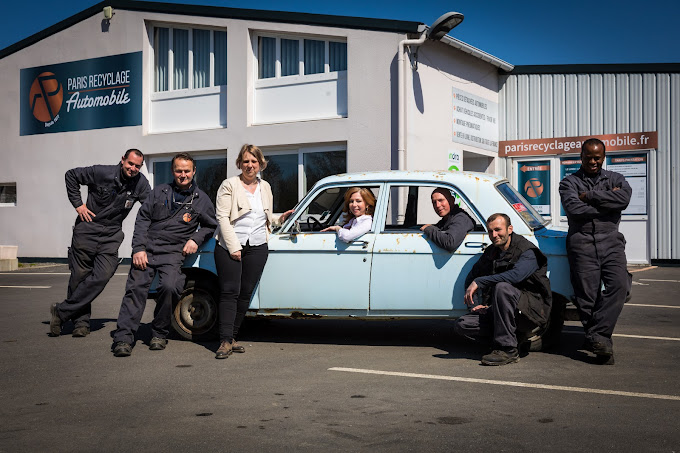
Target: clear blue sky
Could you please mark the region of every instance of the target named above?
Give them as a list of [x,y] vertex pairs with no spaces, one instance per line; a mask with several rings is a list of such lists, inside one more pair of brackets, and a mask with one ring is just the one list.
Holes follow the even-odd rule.
[[[282,0],[186,0],[175,3],[197,4],[245,8],[406,20],[431,24],[442,14],[448,11],[459,11],[465,15],[465,21],[450,33],[455,37],[515,65],[601,63],[680,63],[680,35],[677,22],[680,18],[680,0],[648,0],[643,2],[628,0],[576,0],[572,1],[534,0],[466,0],[454,1],[432,0],[414,0],[409,2],[398,0],[344,0],[338,1]],[[97,3],[93,0],[68,0],[61,2],[42,0],[10,1],[4,2],[0,23],[0,50],[52,25]]]

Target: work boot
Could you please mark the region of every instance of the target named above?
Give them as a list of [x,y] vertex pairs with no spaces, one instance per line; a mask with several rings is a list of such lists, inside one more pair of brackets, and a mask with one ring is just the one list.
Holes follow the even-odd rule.
[[217,351],[216,352],[215,358],[218,359],[225,359],[229,357],[232,353],[232,346],[230,342],[226,341],[222,341]]
[[231,343],[231,348],[234,353],[244,353],[245,351],[245,347],[236,342],[235,338]]
[[116,342],[113,349],[113,353],[115,357],[126,357],[130,356],[132,351],[132,347],[130,344],[120,341]]
[[51,317],[50,324],[50,329],[49,336],[55,337],[59,336],[61,332],[62,322],[57,313],[57,303],[53,303],[50,308]]
[[613,345],[601,342],[592,342],[591,345],[592,349],[590,350],[595,354],[599,356],[613,356]]
[[483,356],[481,362],[484,365],[493,366],[504,365],[514,363],[520,360],[519,354],[517,348],[509,348],[506,350],[498,349],[493,351],[489,354]]
[[614,358],[613,345],[609,343],[599,342],[592,342],[592,347],[591,351],[596,355],[596,363],[604,365],[614,365]]
[[168,342],[167,339],[157,337],[153,337],[150,342],[150,344],[149,349],[155,351],[163,350],[165,349]]
[[73,338],[74,337],[85,337],[90,334],[90,328],[87,326],[79,326],[75,327],[72,333]]

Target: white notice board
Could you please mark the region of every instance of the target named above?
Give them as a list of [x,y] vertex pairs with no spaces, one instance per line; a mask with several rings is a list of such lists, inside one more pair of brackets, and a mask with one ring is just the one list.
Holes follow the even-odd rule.
[[452,142],[475,146],[487,150],[498,152],[498,103],[480,97],[453,87],[452,100],[453,107],[452,120]]
[[625,215],[647,215],[647,199],[648,195],[647,186],[647,177],[648,157],[647,153],[632,153],[628,154],[608,154],[606,159],[607,163],[606,167],[608,170],[617,172],[623,175],[631,187],[632,191],[631,201],[627,209],[621,213]]

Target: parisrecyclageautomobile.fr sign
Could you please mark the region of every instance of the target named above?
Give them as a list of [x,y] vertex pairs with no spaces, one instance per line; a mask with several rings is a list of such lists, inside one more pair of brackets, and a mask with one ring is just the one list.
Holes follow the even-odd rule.
[[20,135],[26,135],[142,125],[142,52],[130,53],[39,67],[20,69]]

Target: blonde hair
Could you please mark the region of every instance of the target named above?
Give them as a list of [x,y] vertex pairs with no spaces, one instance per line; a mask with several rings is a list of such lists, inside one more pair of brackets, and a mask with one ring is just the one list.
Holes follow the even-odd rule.
[[241,149],[236,160],[236,164],[237,168],[241,169],[242,161],[243,163],[245,153],[247,152],[254,156],[258,161],[260,165],[260,171],[265,170],[267,166],[267,162],[260,148],[254,145],[250,144],[244,144]]
[[349,221],[354,217],[351,213],[349,209],[350,199],[352,195],[358,192],[366,205],[366,215],[373,215],[376,203],[376,199],[373,193],[370,189],[359,187],[353,187],[348,189],[344,196],[344,207],[343,211],[345,215],[345,222]]

